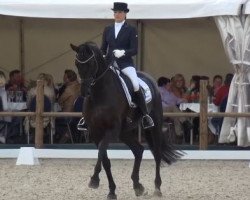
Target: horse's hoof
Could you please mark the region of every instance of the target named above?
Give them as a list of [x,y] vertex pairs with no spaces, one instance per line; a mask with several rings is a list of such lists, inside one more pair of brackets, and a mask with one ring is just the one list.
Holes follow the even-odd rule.
[[117,200],[117,195],[115,194],[108,194],[107,199],[108,200]]
[[162,197],[162,191],[161,193],[160,189],[155,189],[154,194],[155,195],[153,196]]
[[144,195],[145,188],[144,188],[142,184],[139,184],[138,187],[134,188],[135,194],[136,196],[140,196]]
[[100,186],[99,185],[100,180],[98,179],[91,178],[89,184],[88,183],[89,188],[96,189]]

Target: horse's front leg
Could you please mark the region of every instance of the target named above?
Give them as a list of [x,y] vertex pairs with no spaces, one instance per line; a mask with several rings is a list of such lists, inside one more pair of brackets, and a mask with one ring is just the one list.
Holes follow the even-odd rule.
[[101,171],[101,163],[102,165],[101,157],[100,159],[98,155],[98,159],[94,169],[94,173],[90,180],[89,185],[89,187],[95,189],[99,187],[100,177],[99,179],[99,174]]
[[99,143],[98,150],[99,150],[98,155],[98,160],[99,158],[102,162],[102,164],[107,176],[109,184],[109,193],[107,197],[107,199],[117,199],[117,197],[115,193],[116,186],[114,181],[113,178],[111,171],[111,164],[107,154],[108,143],[108,139],[106,137]]

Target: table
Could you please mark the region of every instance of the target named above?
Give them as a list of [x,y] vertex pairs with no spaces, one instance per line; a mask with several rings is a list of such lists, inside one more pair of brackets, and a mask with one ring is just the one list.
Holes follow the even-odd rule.
[[[189,109],[197,113],[201,112],[200,111],[200,103],[181,103],[179,107],[181,109],[179,110],[186,111],[184,110]],[[214,126],[211,121],[212,118],[210,117],[208,117],[208,126],[210,130],[213,134],[218,135],[218,134],[215,127]],[[219,108],[219,107],[212,103],[213,104],[208,104],[208,112],[218,112]]]
[[[181,109],[179,110],[185,111],[183,110],[189,109],[197,113],[201,112],[200,111],[200,103],[181,103],[179,108]],[[208,112],[218,112],[219,108],[214,104],[208,104]]]
[[27,105],[26,102],[8,102],[7,105],[7,109],[10,111],[17,111],[26,110],[27,109]]

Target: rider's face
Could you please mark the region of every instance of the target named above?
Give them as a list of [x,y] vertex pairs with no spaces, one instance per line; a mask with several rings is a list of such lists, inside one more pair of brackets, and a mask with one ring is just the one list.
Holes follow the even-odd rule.
[[114,11],[114,16],[115,22],[119,22],[117,23],[124,21],[126,17],[126,13],[123,11]]

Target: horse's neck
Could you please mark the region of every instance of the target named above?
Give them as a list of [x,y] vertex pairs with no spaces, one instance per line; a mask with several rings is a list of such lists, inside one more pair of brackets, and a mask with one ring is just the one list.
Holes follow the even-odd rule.
[[120,84],[117,78],[114,73],[110,70],[108,70],[104,76],[99,80],[96,82],[92,89],[93,94],[92,92],[94,98],[106,99],[110,99],[110,97],[114,98],[114,95],[122,93],[123,92],[119,89],[121,88],[119,84]]

